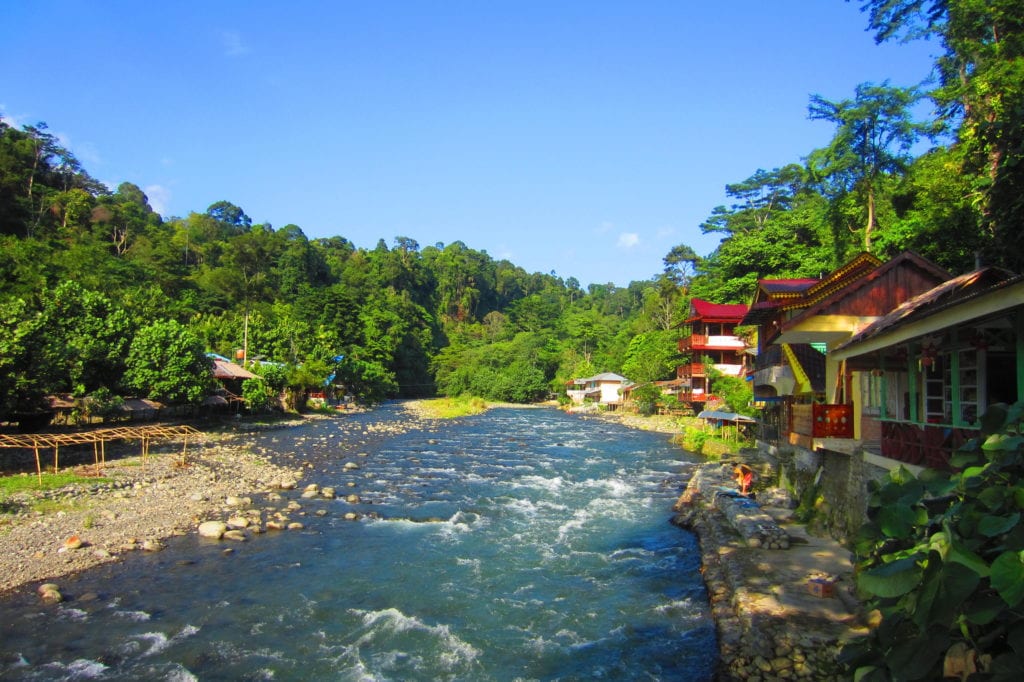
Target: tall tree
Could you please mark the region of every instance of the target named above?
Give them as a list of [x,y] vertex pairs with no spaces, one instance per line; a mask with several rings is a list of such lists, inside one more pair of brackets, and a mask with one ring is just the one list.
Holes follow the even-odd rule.
[[961,172],[976,178],[973,189],[982,227],[988,242],[986,252],[990,260],[1016,270],[1024,270],[1024,236],[1019,226],[1024,222],[1024,53],[1024,3],[1014,0],[865,0],[861,8],[869,13],[869,24],[879,42],[894,39],[938,38],[945,51],[936,61],[940,85],[932,94],[947,125],[957,128],[957,145],[963,147]]
[[857,86],[854,99],[834,102],[815,94],[810,98],[809,115],[812,120],[824,120],[835,124],[836,132],[828,146],[812,152],[808,161],[810,169],[833,202],[839,203],[852,194],[860,208],[863,251],[870,252],[877,224],[878,200],[883,185],[890,176],[904,174],[912,159],[910,150],[922,135],[931,129],[928,124],[914,122],[909,109],[922,97],[916,90],[883,85],[862,84]]

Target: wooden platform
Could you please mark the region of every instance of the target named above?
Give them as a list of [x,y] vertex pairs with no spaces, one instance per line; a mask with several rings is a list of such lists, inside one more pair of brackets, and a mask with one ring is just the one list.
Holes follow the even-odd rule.
[[203,432],[191,426],[185,425],[150,425],[134,427],[118,427],[70,432],[48,432],[28,434],[0,434],[0,448],[17,448],[34,450],[38,476],[42,473],[40,450],[52,448],[54,453],[54,473],[59,469],[59,451],[61,447],[93,444],[96,465],[105,464],[105,446],[107,442],[137,440],[141,442],[143,462],[148,454],[150,442],[156,440],[179,440],[183,441],[182,463],[184,463],[189,438],[201,436]]

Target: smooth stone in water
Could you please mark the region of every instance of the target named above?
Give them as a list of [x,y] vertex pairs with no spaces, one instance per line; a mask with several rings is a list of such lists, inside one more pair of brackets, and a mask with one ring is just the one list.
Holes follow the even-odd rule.
[[227,524],[220,521],[207,521],[200,524],[198,528],[198,532],[201,537],[220,539],[228,529]]

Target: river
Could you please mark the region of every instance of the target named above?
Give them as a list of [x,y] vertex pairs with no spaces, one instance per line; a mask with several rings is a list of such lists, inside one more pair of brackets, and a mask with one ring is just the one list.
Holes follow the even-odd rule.
[[[166,550],[89,571],[60,585],[75,598],[50,606],[22,593],[1,601],[0,679],[203,680],[711,680],[717,659],[715,632],[700,574],[699,550],[694,536],[668,523],[670,508],[698,461],[663,435],[547,409],[498,408],[480,415],[365,439],[355,447],[337,437],[338,419],[253,436],[253,446],[285,461],[302,460],[310,470],[301,482],[337,487],[340,500],[302,500],[305,530],[268,533],[228,545],[191,536],[174,539]],[[345,419],[372,422],[400,418],[401,408],[393,404]],[[361,496],[358,505],[343,500],[351,491]],[[358,522],[343,519],[350,510],[362,514]]]

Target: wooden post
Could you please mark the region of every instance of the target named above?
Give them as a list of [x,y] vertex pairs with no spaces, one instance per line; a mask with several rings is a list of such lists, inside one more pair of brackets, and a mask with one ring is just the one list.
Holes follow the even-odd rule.
[[34,438],[33,440],[33,444],[37,469],[37,474],[39,485],[42,486],[42,476],[41,461],[38,443]]
[[58,473],[59,467],[59,444],[54,444],[54,474]]

